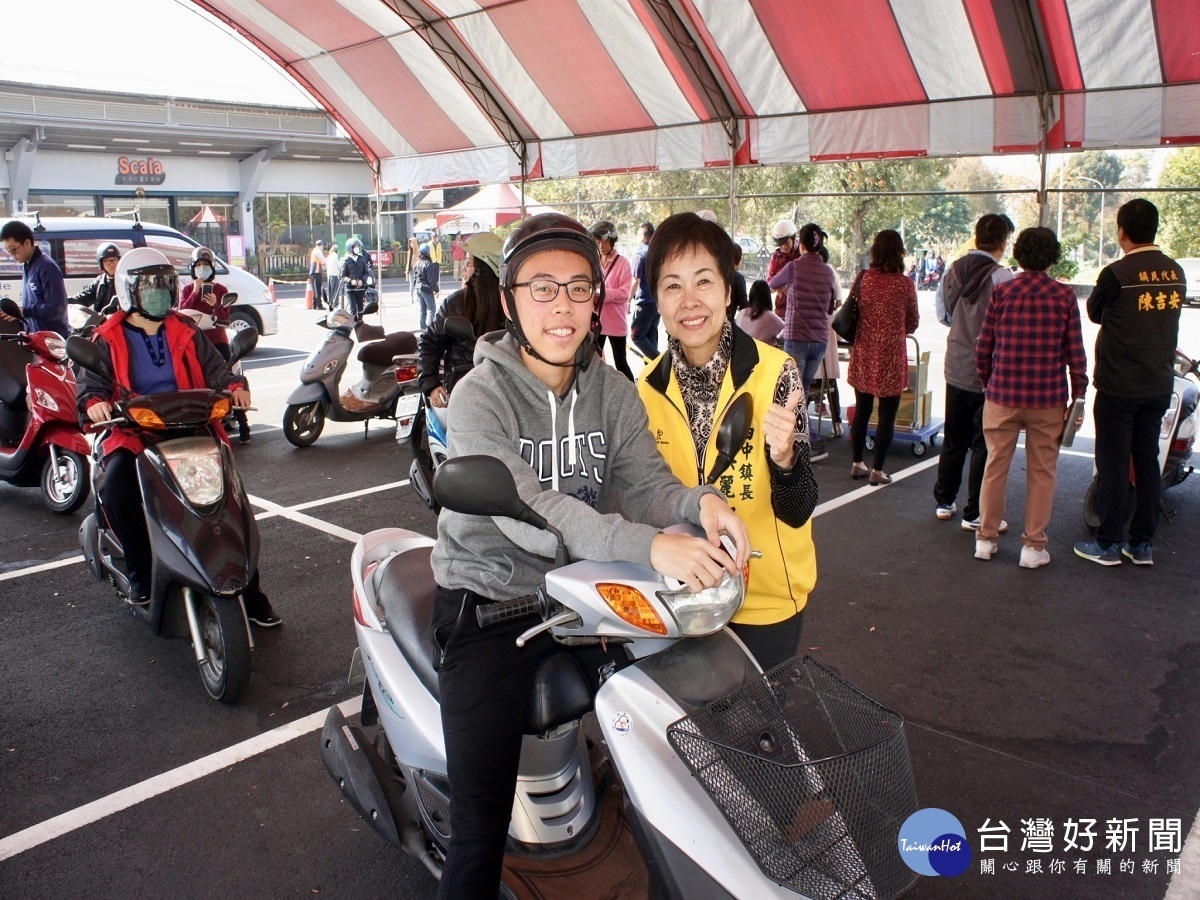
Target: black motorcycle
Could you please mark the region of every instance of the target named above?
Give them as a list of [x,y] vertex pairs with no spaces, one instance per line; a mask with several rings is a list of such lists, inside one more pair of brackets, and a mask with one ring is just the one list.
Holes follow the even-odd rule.
[[[230,445],[219,437],[218,426],[232,409],[229,393],[209,390],[186,390],[143,396],[126,396],[114,405],[114,418],[102,425],[134,430],[145,445],[136,462],[141,498],[153,555],[152,584],[147,604],[130,606],[159,636],[191,639],[203,684],[211,697],[225,703],[236,703],[250,679],[253,640],[240,596],[258,569],[259,537],[253,512],[235,465]],[[100,500],[104,475],[99,440],[95,441],[92,472],[96,509],[80,526],[80,540],[85,561],[96,580],[109,581],[126,600],[132,593],[123,551]],[[78,366],[111,382],[112,376],[94,343],[73,336],[67,340],[67,354]],[[231,364],[251,350],[258,336],[251,328],[239,332],[231,342]]]

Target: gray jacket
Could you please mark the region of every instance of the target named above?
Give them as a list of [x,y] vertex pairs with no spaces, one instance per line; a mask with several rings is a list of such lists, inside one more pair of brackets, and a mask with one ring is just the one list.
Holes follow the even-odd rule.
[[944,370],[946,382],[960,389],[982,394],[985,390],[976,369],[975,347],[993,290],[998,285],[1014,278],[1013,273],[998,263],[989,252],[972,250],[948,267],[936,293],[936,310],[938,321],[950,327],[947,345]]
[[[523,364],[516,340],[506,332],[492,332],[476,341],[475,368],[458,383],[449,406],[448,440],[452,456],[482,454],[500,458],[512,472],[520,496],[562,533],[572,559],[626,560],[650,566],[650,542],[662,527],[684,521],[698,523],[700,498],[710,487],[687,488],[676,478],[657,449],[646,412],[632,382],[598,359],[579,375],[566,396],[559,398]],[[469,516],[442,510],[432,564],[437,584],[448,589],[468,589],[498,601],[534,592],[552,566],[556,540],[548,533],[510,519]]]

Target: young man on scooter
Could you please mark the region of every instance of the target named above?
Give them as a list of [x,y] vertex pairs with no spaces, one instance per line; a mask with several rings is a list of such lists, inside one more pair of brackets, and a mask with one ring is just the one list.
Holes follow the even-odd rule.
[[[203,388],[232,391],[233,406],[243,409],[251,403],[245,380],[232,374],[224,359],[191,320],[173,310],[178,290],[178,274],[163,253],[142,247],[125,254],[116,271],[117,298],[121,309],[96,330],[93,339],[113,376],[115,385],[84,369],[78,375],[77,400],[79,408],[93,424],[111,420],[114,400],[120,396],[119,387],[138,395]],[[146,605],[151,587],[152,557],[138,486],[136,458],[143,446],[141,438],[130,430],[117,428],[107,432],[102,444],[105,472],[100,500],[108,522],[121,543],[132,588],[130,604]],[[257,570],[244,594],[249,621],[263,627],[275,627],[281,621],[260,589]]]
[[[614,369],[596,362],[591,318],[603,283],[598,247],[586,229],[568,216],[548,212],[523,221],[507,240],[501,277],[506,330],[478,338],[474,369],[458,383],[450,409],[449,436],[454,455],[482,454],[499,458],[510,470],[522,499],[560,531],[572,559],[627,560],[649,566],[698,590],[715,585],[749,558],[748,532],[717,492],[707,487],[687,488],[674,476],[658,451],[634,386]],[[507,519],[474,517],[443,510],[431,562],[438,586],[431,627],[440,663],[439,688],[451,794],[451,841],[439,888],[439,898],[495,898],[498,889],[520,755],[523,720],[535,662],[554,643],[543,633],[518,650],[513,641],[531,622],[526,618],[481,631],[474,613],[478,605],[534,593],[551,567],[556,544],[550,534]],[[707,538],[661,533],[660,527],[685,521],[702,525]],[[733,560],[719,544],[721,531],[733,538],[738,558]]]
[[121,256],[120,250],[116,243],[106,242],[98,247],[96,253],[97,264],[101,271],[97,277],[78,293],[69,298],[69,303],[87,307],[105,315],[111,314],[119,308],[116,297],[115,284],[115,272]]

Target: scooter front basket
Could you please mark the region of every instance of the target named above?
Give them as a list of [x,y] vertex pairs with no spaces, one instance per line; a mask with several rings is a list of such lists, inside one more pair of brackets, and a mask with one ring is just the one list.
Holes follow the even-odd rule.
[[775,882],[813,898],[892,898],[908,889],[918,877],[900,858],[898,832],[905,819],[917,810],[917,798],[902,718],[857,690],[811,657],[797,657],[772,669],[759,678],[668,726],[668,741],[706,791],[764,874]]

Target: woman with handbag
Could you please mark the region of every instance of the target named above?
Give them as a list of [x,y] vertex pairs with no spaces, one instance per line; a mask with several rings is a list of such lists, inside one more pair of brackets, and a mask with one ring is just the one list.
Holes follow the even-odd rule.
[[[852,455],[851,478],[868,478],[871,485],[887,485],[892,479],[883,470],[892,439],[901,395],[908,383],[906,335],[914,333],[919,324],[916,286],[904,273],[904,244],[899,234],[891,229],[878,232],[872,245],[870,269],[860,274],[857,289],[858,321],[850,358],[848,380],[856,395],[856,407],[851,429]],[[873,465],[869,469],[863,461],[868,425],[877,397],[879,401],[879,417],[876,427]]]

